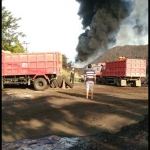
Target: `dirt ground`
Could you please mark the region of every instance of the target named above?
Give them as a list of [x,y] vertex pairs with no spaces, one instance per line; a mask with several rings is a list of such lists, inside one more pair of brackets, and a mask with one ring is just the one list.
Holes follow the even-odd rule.
[[45,136],[52,135],[65,136],[69,137],[74,136],[84,136],[95,135],[104,132],[111,133],[115,133],[119,131],[123,126],[127,126],[138,122],[143,120],[144,116],[148,114],[148,87],[118,87],[111,85],[101,85],[99,84],[95,85],[94,94],[94,100],[89,99],[85,99],[85,88],[84,83],[75,83],[74,88],[62,89],[55,89],[49,88],[44,91],[36,91],[32,88],[13,86],[15,87],[6,87],[2,92],[2,142],[11,142],[23,139],[30,138],[41,138]]

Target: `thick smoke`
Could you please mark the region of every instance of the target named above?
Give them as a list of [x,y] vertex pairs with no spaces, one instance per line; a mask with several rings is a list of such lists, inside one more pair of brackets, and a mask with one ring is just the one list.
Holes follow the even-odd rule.
[[[128,44],[127,40],[131,42],[129,34],[131,34],[133,38],[134,36],[134,42],[132,43],[138,43],[140,38],[142,42],[138,44],[142,44],[145,37],[143,37],[147,34],[148,28],[148,6],[148,1],[146,0],[91,0],[77,0],[80,4],[80,8],[78,14],[82,20],[82,24],[84,29],[85,29],[85,32],[80,35],[79,38],[78,44],[76,48],[77,54],[76,58],[76,62],[80,61],[81,62],[87,61],[91,56],[95,58],[100,56],[102,54],[107,50],[115,45],[116,45],[120,46],[124,41],[124,45]],[[147,21],[145,21],[145,16],[146,18]],[[138,40],[135,40],[135,36],[136,38]],[[125,38],[129,38],[125,40]],[[118,42],[122,40],[122,42]],[[129,31],[127,30],[130,29]]]
[[131,45],[144,45],[148,44],[148,1],[146,0],[135,0],[133,7],[133,10],[129,17],[122,21],[119,32],[117,35],[116,40],[117,40],[114,46],[120,45],[118,46]]

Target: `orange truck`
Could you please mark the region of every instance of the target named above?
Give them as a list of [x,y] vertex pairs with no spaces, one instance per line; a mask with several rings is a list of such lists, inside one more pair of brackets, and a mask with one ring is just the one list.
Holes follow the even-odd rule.
[[120,60],[120,57],[118,61],[109,62],[105,62],[105,69],[100,77],[101,79],[102,84],[114,84],[118,86],[125,86],[130,85],[135,87],[136,86],[141,86],[141,79],[146,77],[146,60],[142,59],[137,59],[121,58]]

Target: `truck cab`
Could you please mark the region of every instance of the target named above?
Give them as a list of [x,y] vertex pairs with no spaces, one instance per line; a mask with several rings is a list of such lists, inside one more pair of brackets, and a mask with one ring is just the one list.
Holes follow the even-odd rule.
[[105,63],[99,63],[97,64],[92,64],[92,67],[94,71],[95,69],[96,77],[96,83],[100,83],[101,81],[101,77],[100,79],[102,66],[101,65],[105,66]]

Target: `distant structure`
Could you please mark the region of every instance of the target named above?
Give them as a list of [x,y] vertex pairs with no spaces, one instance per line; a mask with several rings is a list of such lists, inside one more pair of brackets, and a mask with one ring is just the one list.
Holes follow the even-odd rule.
[[27,45],[31,43],[28,43],[24,41],[25,42],[21,43],[26,45],[26,49],[25,47],[26,51],[27,52],[28,52]]

